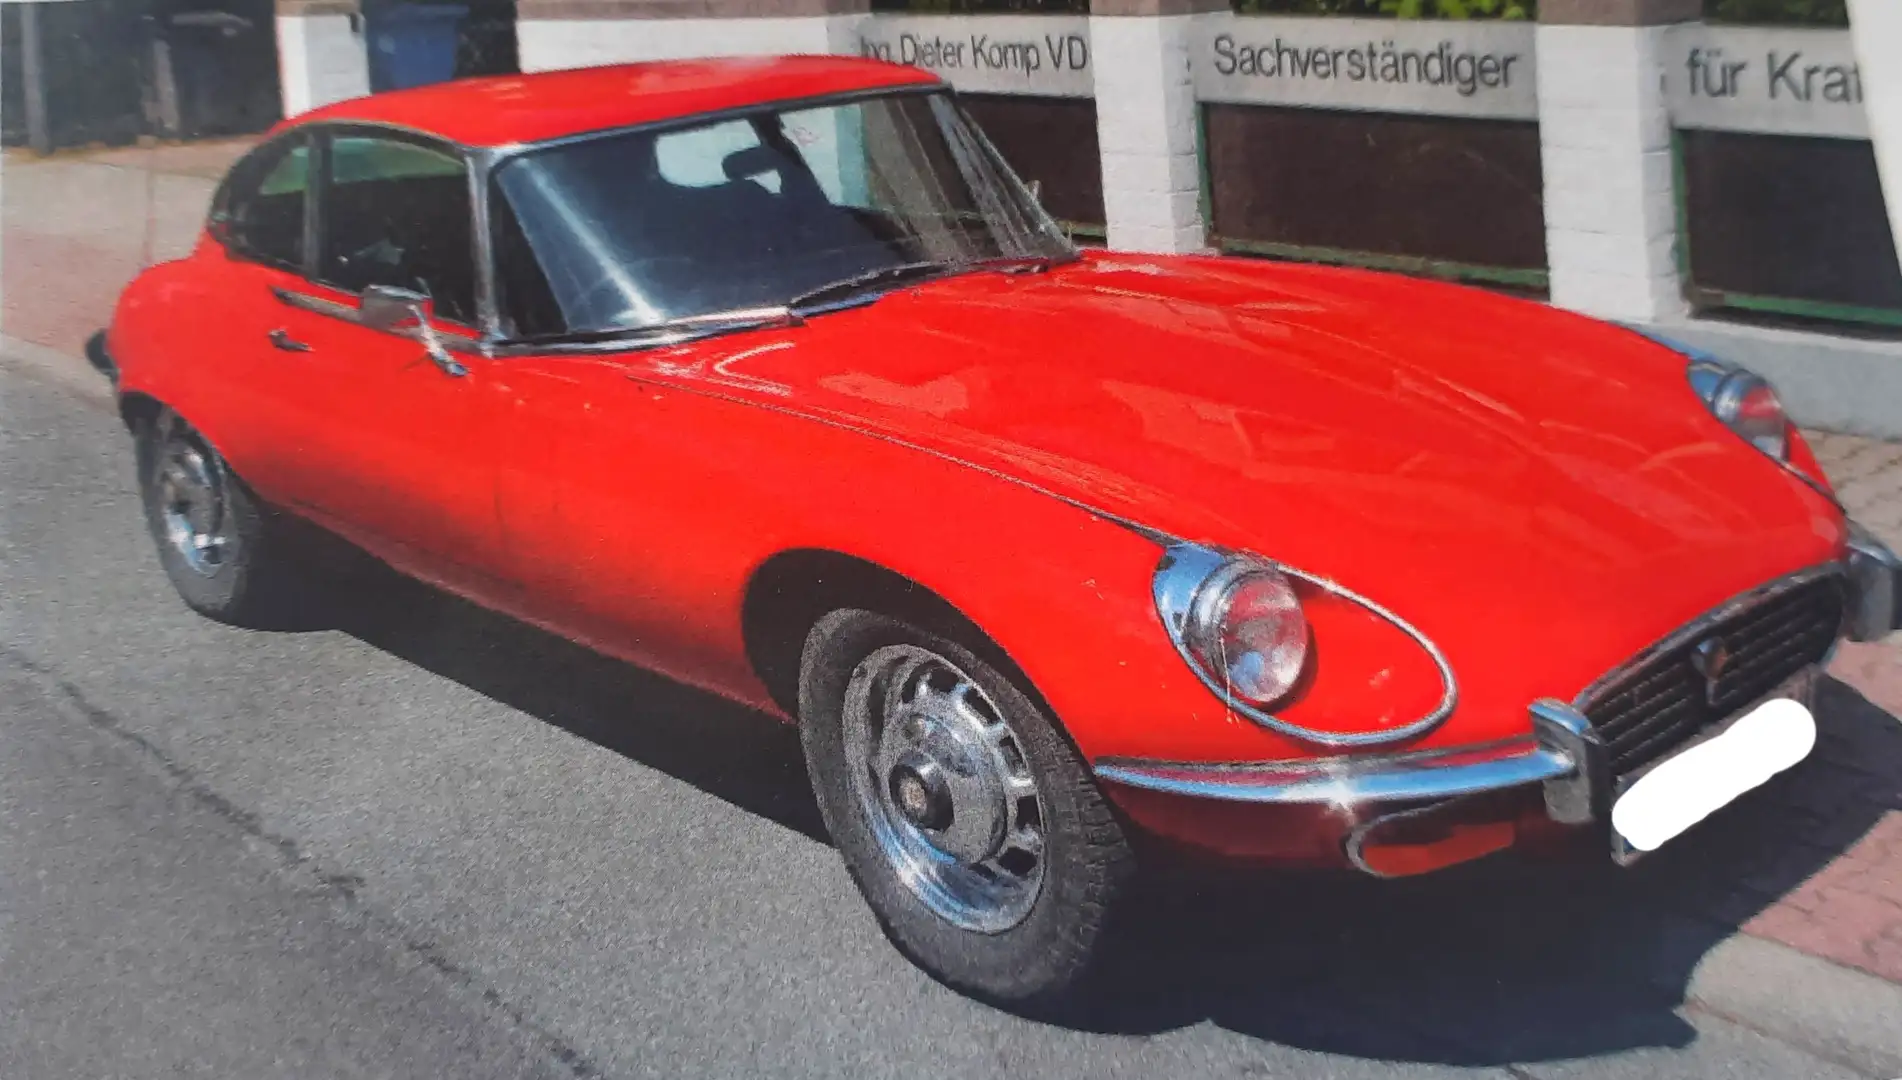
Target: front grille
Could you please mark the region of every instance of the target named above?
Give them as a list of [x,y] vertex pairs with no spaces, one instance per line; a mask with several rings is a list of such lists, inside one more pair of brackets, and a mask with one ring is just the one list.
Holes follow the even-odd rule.
[[[1659,760],[1698,734],[1768,692],[1806,666],[1820,662],[1837,637],[1844,615],[1845,598],[1840,577],[1827,575],[1772,594],[1699,628],[1697,632],[1680,634],[1602,687],[1595,687],[1581,709],[1604,744],[1613,777],[1621,777]],[[1699,659],[1700,648],[1708,656],[1720,650],[1724,657],[1714,681],[1705,677],[1711,662]]]

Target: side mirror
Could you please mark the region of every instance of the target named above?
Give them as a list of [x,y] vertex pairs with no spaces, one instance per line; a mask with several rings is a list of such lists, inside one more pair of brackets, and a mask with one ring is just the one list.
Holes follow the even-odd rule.
[[388,285],[371,285],[362,292],[358,318],[363,326],[392,333],[413,326],[431,361],[446,374],[459,377],[467,374],[467,368],[451,354],[449,345],[432,324],[433,302],[426,294]]
[[408,324],[423,325],[428,323],[432,305],[430,299],[422,293],[394,286],[372,285],[364,290],[361,297],[359,316],[362,323],[369,328],[386,331],[393,330]]

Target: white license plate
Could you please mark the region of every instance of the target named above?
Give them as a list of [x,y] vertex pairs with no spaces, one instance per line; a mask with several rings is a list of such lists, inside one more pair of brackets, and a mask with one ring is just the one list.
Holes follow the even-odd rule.
[[1813,716],[1805,703],[1785,696],[1767,700],[1733,721],[1722,732],[1659,763],[1625,786],[1612,805],[1611,821],[1616,840],[1634,855],[1654,850],[1718,810],[1806,758],[1815,745],[1817,730]]

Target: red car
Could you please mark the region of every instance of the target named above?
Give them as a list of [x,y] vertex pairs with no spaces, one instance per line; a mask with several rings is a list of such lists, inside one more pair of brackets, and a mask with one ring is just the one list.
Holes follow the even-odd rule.
[[94,347],[135,437],[149,525],[172,583],[196,611],[239,624],[269,624],[315,601],[306,535],[337,534],[403,571],[584,644],[799,723],[820,809],[847,867],[898,948],[955,987],[1019,1006],[1065,1000],[1101,954],[1143,836],[1254,861],[1412,874],[1548,836],[1597,836],[1621,860],[1651,849],[1809,750],[1807,687],[1840,638],[1885,636],[1897,624],[1897,559],[1847,517],[1765,382],[1723,361],[1529,301],[1377,273],[1204,256],[1165,257],[1076,250],[934,76],[865,59],[792,57],[662,63],[461,82],[337,104],[284,123],[230,171],[194,253],[139,276]]

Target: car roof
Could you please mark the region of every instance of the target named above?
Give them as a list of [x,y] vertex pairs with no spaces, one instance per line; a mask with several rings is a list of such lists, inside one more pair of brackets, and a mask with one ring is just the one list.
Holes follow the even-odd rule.
[[922,70],[865,57],[787,55],[659,61],[518,75],[479,77],[357,98],[318,108],[280,124],[280,130],[316,122],[356,122],[386,124],[421,131],[467,146],[480,147],[541,142],[570,135],[718,112],[758,104],[888,88],[938,84],[938,78]]

